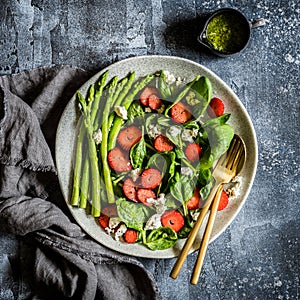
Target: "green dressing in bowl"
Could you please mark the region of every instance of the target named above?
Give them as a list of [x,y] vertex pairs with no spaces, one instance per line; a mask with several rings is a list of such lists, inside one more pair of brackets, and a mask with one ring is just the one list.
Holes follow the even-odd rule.
[[216,50],[220,52],[227,53],[234,53],[239,51],[243,49],[247,43],[249,39],[249,25],[244,23],[246,22],[237,16],[232,14],[229,12],[224,12],[215,16],[210,20],[207,26],[206,34],[206,38],[209,44]]

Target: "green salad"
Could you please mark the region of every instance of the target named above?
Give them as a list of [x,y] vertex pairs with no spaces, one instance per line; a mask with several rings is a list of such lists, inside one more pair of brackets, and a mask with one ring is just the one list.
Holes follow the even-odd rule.
[[212,173],[213,164],[227,151],[234,134],[233,128],[227,123],[231,114],[226,113],[223,101],[213,95],[213,87],[208,77],[199,75],[189,82],[184,82],[166,71],[162,70],[137,79],[133,71],[122,79],[115,76],[108,80],[109,72],[103,73],[97,82],[89,87],[86,95],[76,93],[81,115],[78,123],[76,145],[74,153],[74,167],[71,205],[85,210],[94,217],[102,228],[116,240],[126,243],[140,243],[152,250],[161,250],[173,247],[178,239],[187,237],[214,184]]

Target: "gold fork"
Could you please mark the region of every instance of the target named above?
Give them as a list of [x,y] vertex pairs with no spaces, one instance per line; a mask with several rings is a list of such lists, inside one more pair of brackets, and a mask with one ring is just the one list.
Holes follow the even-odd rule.
[[[212,175],[215,179],[215,183],[206,201],[204,206],[201,210],[200,214],[189,235],[182,250],[179,255],[169,276],[176,279],[194,241],[196,237],[207,212],[218,190],[222,190],[223,185],[230,182],[241,170],[244,164],[246,155],[244,141],[237,135],[235,134],[227,151],[219,160],[213,171]],[[204,238],[201,247],[205,250],[201,252],[201,257],[199,251],[199,257],[197,261],[191,283],[196,285],[200,273],[203,261],[209,241],[210,233],[212,229],[213,222],[210,222],[211,228],[208,228],[210,231]],[[214,209],[217,209],[216,203]]]

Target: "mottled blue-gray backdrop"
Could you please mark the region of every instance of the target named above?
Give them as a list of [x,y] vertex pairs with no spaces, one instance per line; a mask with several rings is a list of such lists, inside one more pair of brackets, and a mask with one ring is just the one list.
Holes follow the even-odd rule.
[[[196,254],[191,254],[176,282],[168,277],[175,259],[159,260],[141,259],[157,280],[164,299],[299,299],[299,240],[300,224],[298,215],[299,207],[299,127],[299,0],[277,0],[234,0],[207,1],[195,0],[144,0],[140,1],[126,0],[110,1],[80,0],[0,0],[0,75],[9,74],[41,66],[67,64],[81,67],[93,73],[114,62],[130,56],[153,54],[175,55],[191,59],[208,67],[222,78],[241,99],[253,121],[258,140],[259,158],[257,175],[251,192],[244,207],[231,225],[209,248],[201,278],[197,286],[192,286],[188,283]],[[195,40],[206,14],[220,7],[234,7],[240,9],[251,19],[262,17],[266,19],[266,26],[253,30],[249,47],[240,55],[224,59],[213,56],[199,46]],[[20,239],[0,231],[0,299],[25,299],[30,295],[32,248]]]

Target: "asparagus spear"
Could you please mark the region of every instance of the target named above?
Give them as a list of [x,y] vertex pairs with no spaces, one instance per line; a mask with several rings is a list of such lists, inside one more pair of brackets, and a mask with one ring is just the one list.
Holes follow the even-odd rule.
[[87,104],[83,96],[78,92],[77,94],[79,102],[80,102],[84,117],[83,121],[87,131],[88,147],[88,151],[89,155],[91,172],[92,182],[92,207],[91,214],[96,217],[100,215],[101,204],[100,201],[100,176],[98,166],[98,162],[97,151],[96,146],[93,139],[93,124],[91,123],[90,108],[91,102]]
[[[125,77],[127,79],[126,81],[120,90],[120,92],[117,96],[115,103],[115,106],[119,106],[121,105],[124,98],[126,96],[130,89],[133,83],[135,77],[135,73],[134,72],[129,75],[129,78]],[[115,114],[113,113],[111,114],[110,115],[108,121],[108,128],[111,128],[112,124],[114,120]]]
[[[150,74],[145,77],[139,81],[135,83],[132,89],[129,93],[124,100],[122,104],[125,108],[126,109],[128,109],[134,99],[134,98],[146,85],[150,83],[154,76],[153,74]],[[116,144],[116,142],[117,136],[120,130],[123,123],[123,119],[119,116],[115,116],[112,127],[109,134],[108,151],[114,148]]]
[[71,205],[76,206],[79,204],[79,191],[81,174],[82,158],[82,152],[84,136],[85,132],[85,128],[83,124],[83,121],[81,119],[79,127],[79,132],[77,138],[77,142],[75,156],[75,163],[73,179],[73,185],[71,201],[70,200]]
[[[98,125],[95,125],[95,123],[99,123],[95,120],[99,106],[99,105],[105,83],[107,79],[108,75],[108,71],[107,71],[103,74],[102,74],[99,80],[96,84],[96,88],[94,91],[94,100],[89,102],[91,106],[90,111],[91,124],[93,124],[93,130],[97,129]],[[80,207],[82,208],[86,208],[89,188],[89,174],[90,170],[89,161],[89,157],[87,153],[84,158],[83,174],[81,179],[80,190]],[[84,126],[84,124],[81,125]]]
[[107,152],[108,136],[109,132],[108,123],[108,119],[111,107],[113,106],[114,97],[113,97],[117,82],[118,78],[116,75],[112,80],[110,86],[108,90],[108,94],[105,107],[104,106],[102,125],[102,134],[101,151],[102,167],[104,180],[106,188],[108,203],[113,203],[114,201],[114,194],[112,182],[111,178],[110,169],[107,160]]

